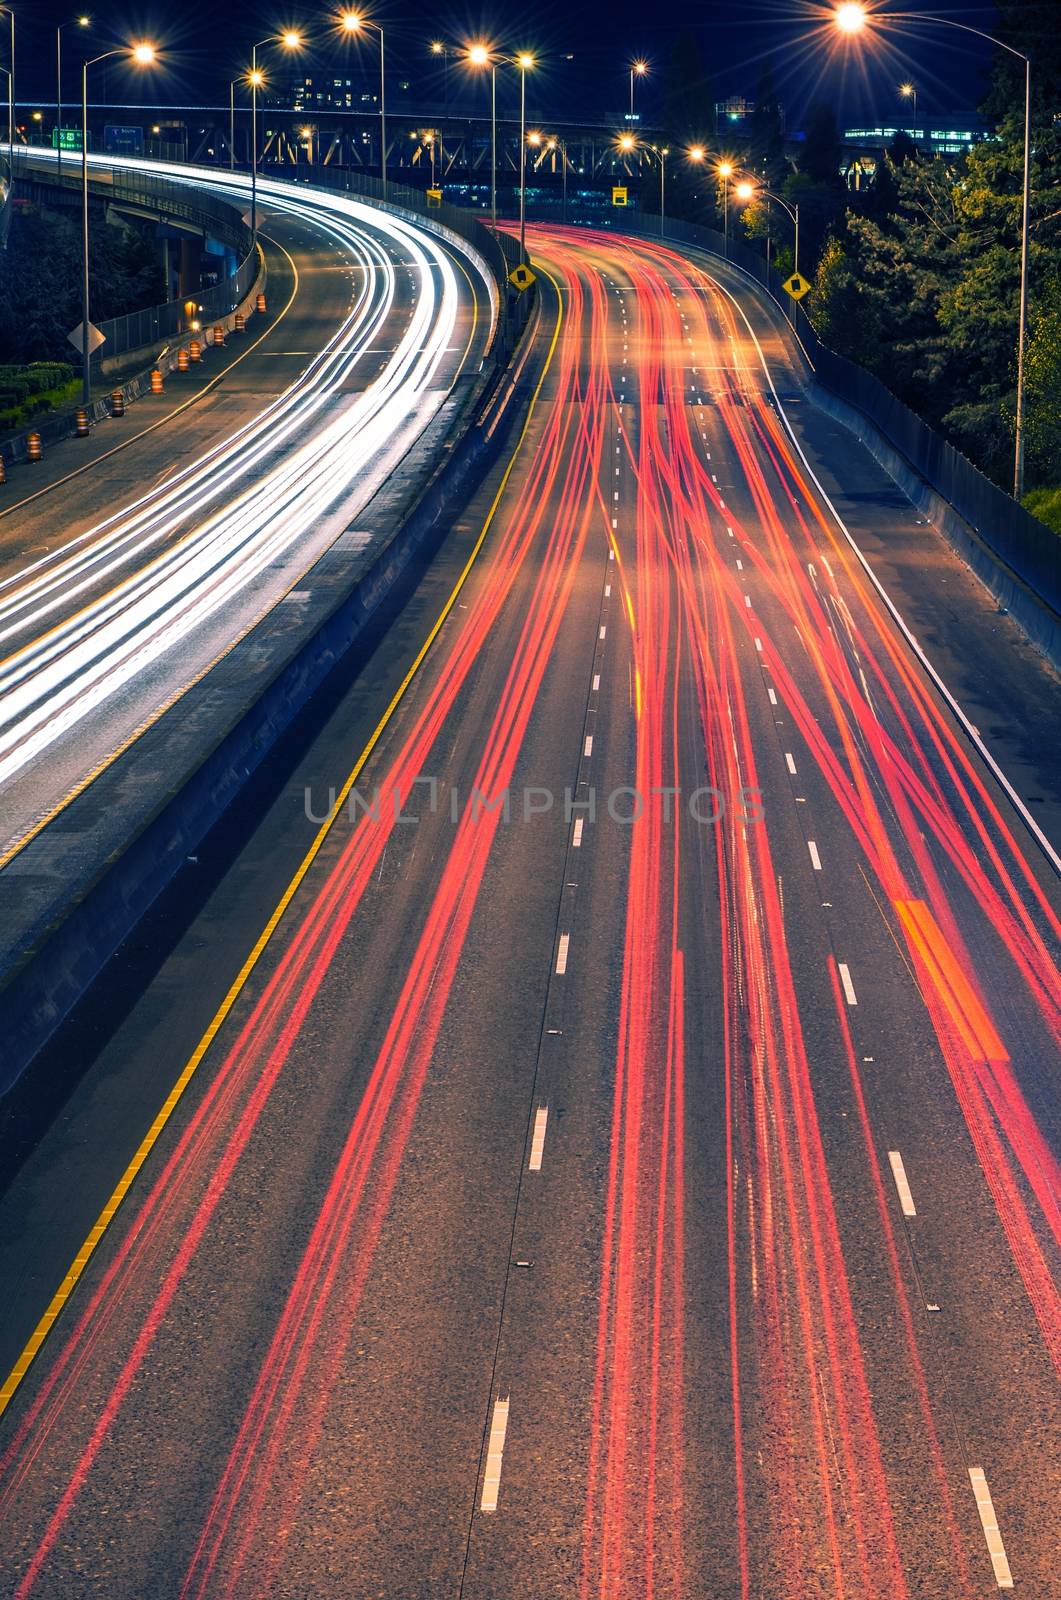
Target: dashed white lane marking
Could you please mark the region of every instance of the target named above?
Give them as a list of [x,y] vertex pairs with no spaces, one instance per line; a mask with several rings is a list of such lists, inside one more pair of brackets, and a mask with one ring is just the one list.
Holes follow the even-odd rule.
[[736,560],[736,567],[738,571],[743,571],[743,563],[738,557]]
[[758,652],[762,652],[763,648],[762,641],[757,635],[754,639],[755,648]]
[[606,635],[606,625],[601,624],[599,630],[599,639],[603,640]]
[[557,975],[564,975],[566,972],[570,939],[570,934],[565,933],[560,936],[555,970]]
[[917,1214],[900,1151],[889,1151],[888,1156],[900,1202],[903,1215],[907,1217],[913,1217]]
[[998,1526],[991,1496],[984,1472],[980,1467],[970,1467],[968,1471],[981,1523],[994,1571],[997,1588],[1012,1589],[1014,1584],[1010,1567]]
[[613,500],[618,501],[620,497],[618,491],[613,491]]
[[847,964],[839,963],[838,970],[846,1000],[849,1006],[857,1005],[857,999]]
[[606,598],[609,598],[611,593],[611,584],[606,584],[604,593]]
[[777,698],[774,689],[770,686],[768,686],[767,691],[769,700],[772,705],[777,705]]
[[594,692],[599,691],[600,681],[600,674],[594,674],[592,682],[592,688]]
[[508,1423],[510,1402],[509,1397],[495,1401],[488,1444],[487,1458],[481,1498],[481,1511],[494,1512],[497,1507],[503,1455]]
[[613,549],[609,548],[609,560],[613,562],[615,558]]
[[808,840],[808,848],[814,870],[820,872],[822,868],[819,852],[815,840]]
[[785,752],[785,759],[788,770],[791,775],[796,775],[796,767],[793,756],[789,752]]
[[593,735],[586,735],[584,743],[584,756],[588,757],[592,754],[593,742]]
[[539,1106],[536,1111],[528,1165],[528,1171],[540,1171],[542,1167],[542,1160],[548,1117],[548,1106]]
[[584,818],[575,818],[573,829],[572,848],[581,848]]
[[746,594],[744,596],[744,601],[747,608],[751,608],[752,602],[750,595]]

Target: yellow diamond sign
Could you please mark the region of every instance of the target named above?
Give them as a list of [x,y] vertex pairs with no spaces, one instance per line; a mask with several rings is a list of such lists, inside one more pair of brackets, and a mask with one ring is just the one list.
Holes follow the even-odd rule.
[[812,284],[798,272],[794,272],[782,285],[783,289],[797,302],[803,298],[812,288]]
[[509,281],[521,292],[527,289],[535,281],[536,276],[527,264],[520,264],[509,273]]

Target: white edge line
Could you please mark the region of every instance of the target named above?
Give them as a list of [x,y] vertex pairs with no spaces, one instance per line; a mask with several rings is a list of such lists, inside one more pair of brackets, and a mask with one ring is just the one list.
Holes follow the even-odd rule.
[[[927,656],[884,587],[872,569],[808,461],[777,394],[762,348],[748,317],[736,296],[708,270],[704,273],[731,302],[744,320],[756,349],[779,416],[811,480],[906,641],[984,761],[1033,835],[1056,872],[1061,876],[1061,859],[1026,807],[1003,770],[989,751],[957,700]],[[794,330],[790,330],[814,373],[814,365]],[[749,280],[763,294],[762,286],[749,274]]]
[[494,1402],[480,1505],[483,1512],[492,1513],[497,1509],[503,1455],[508,1423],[510,1400],[507,1396]]

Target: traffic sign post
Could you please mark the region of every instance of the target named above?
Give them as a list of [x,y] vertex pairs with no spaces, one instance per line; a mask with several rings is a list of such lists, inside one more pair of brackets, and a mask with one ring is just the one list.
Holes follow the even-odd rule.
[[429,188],[425,191],[428,209],[440,209],[443,197],[441,188]]
[[508,276],[509,280],[518,291],[522,292],[531,286],[536,280],[536,276],[527,264],[520,264],[511,271]]
[[625,186],[613,186],[612,191],[612,207],[626,207],[628,204],[628,188]]
[[795,272],[783,282],[782,287],[785,291],[794,301],[798,302],[814,287],[801,273]]

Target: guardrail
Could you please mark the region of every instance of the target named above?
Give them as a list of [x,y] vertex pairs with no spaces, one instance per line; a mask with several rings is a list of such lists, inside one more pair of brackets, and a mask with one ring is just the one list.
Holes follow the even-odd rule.
[[[869,418],[888,444],[970,525],[984,545],[1057,616],[1061,614],[1061,539],[983,474],[970,461],[893,394],[879,379],[856,363],[836,354],[820,341],[805,311],[783,292],[781,276],[751,249],[730,237],[726,259],[757,280],[783,311],[801,342],[815,377],[825,388]],[[720,257],[724,256],[724,237],[715,230],[678,220],[667,220],[663,243],[687,243]],[[659,239],[660,217],[637,212],[623,215],[615,228]]]

